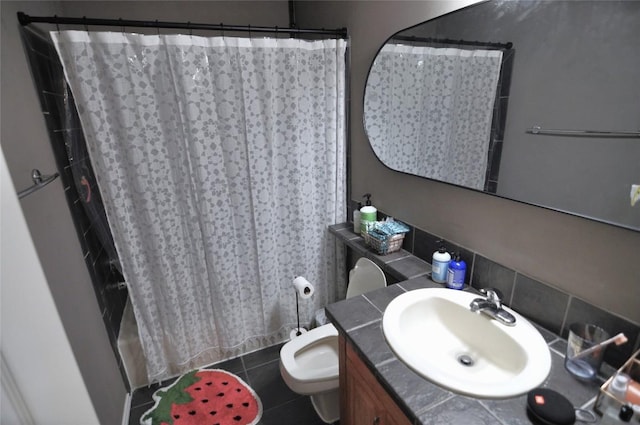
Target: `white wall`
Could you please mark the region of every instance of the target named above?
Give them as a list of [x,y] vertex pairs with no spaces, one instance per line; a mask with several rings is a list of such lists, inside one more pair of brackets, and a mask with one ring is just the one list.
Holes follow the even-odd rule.
[[302,1],[296,3],[299,25],[307,27],[328,27],[347,26],[351,35],[351,186],[353,199],[358,199],[360,194],[371,192],[377,207],[389,214],[397,216],[422,229],[453,241],[494,261],[581,298],[590,303],[640,324],[640,284],[638,280],[640,273],[640,233],[444,184],[392,171],[378,161],[369,144],[362,125],[363,96],[368,70],[380,46],[395,32],[472,3],[476,1]]
[[[66,334],[101,423],[106,424],[120,423],[126,393],[126,389],[110,344],[90,278],[66,201],[61,181],[58,179],[43,189],[21,200],[20,204]],[[1,91],[0,142],[13,180],[18,191],[33,184],[30,177],[32,168],[38,168],[44,174],[49,174],[57,170],[45,125],[44,119],[19,35],[16,12],[21,11],[36,16],[64,15],[60,2],[15,2],[1,1],[0,6],[1,24],[1,58],[2,72],[0,76]]]
[[6,164],[4,154],[0,151],[1,208],[0,239],[1,338],[0,343],[3,363],[2,378],[3,403],[13,399],[9,406],[2,406],[2,425],[24,424],[28,418],[39,424],[84,425],[99,424],[98,419],[56,309],[18,201]]

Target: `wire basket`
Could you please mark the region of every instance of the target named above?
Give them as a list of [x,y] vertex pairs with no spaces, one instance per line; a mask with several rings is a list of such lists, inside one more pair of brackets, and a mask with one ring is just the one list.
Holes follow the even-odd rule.
[[382,255],[386,255],[397,251],[401,249],[403,242],[405,234],[403,233],[390,236],[383,240],[377,238],[370,235],[369,233],[365,233],[364,237],[366,244],[375,250],[378,254]]

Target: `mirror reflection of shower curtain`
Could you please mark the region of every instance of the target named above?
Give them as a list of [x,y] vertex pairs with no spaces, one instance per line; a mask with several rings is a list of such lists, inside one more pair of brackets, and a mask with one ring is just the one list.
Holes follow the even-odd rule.
[[414,170],[413,174],[483,190],[485,182],[492,117],[503,52],[496,50],[466,50],[455,48],[439,48],[393,44],[386,44],[378,55],[369,77],[365,108],[368,112],[366,126],[371,140],[385,140],[384,144],[374,146],[376,152],[390,168],[400,170]]
[[345,121],[344,40],[255,39],[172,35],[147,36],[134,34],[64,31],[51,33],[75,99],[136,316],[150,380],[155,382],[182,372],[283,341],[295,325],[295,306],[291,282],[296,275],[303,275],[317,287],[313,298],[301,306],[302,316],[310,319],[314,310],[344,295],[343,262],[327,227],[345,218]]

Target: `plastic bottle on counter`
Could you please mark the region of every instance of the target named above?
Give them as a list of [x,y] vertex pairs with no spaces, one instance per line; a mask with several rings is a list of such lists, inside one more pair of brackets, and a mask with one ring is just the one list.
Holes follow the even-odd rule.
[[609,425],[620,424],[621,422],[619,418],[621,403],[624,405],[629,377],[623,373],[617,373],[610,382],[607,388],[607,392],[611,395],[615,397],[616,401],[608,397],[605,400],[603,404],[603,414],[600,423],[602,425]]
[[372,194],[368,193],[363,196],[365,199],[366,197],[365,206],[360,209],[360,219],[361,223],[360,232],[363,237],[367,232],[369,228],[377,219],[377,209],[371,205],[371,195]]
[[431,266],[432,268],[432,272],[431,277],[434,282],[439,283],[446,283],[449,264],[451,259],[451,255],[447,251],[444,245],[444,241],[440,240],[436,242],[441,245],[438,250],[433,253]]
[[629,376],[623,373],[617,373],[609,385],[608,392],[621,402],[625,402],[627,389],[629,382]]
[[464,283],[466,271],[466,264],[461,258],[459,252],[456,252],[454,258],[450,261],[448,270],[447,275],[447,288],[453,289],[460,290],[464,288]]
[[357,208],[353,212],[353,232],[359,234],[360,234],[361,230],[361,213],[360,209],[362,208],[362,203],[358,202]]

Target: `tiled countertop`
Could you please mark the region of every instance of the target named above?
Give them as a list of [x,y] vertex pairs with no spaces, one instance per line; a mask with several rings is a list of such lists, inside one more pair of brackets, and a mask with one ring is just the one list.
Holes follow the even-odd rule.
[[[329,305],[326,309],[328,317],[353,346],[381,384],[413,423],[417,424],[478,425],[507,425],[534,424],[526,415],[526,395],[508,399],[496,400],[480,399],[459,395],[443,388],[416,374],[397,358],[385,340],[381,326],[383,312],[392,299],[404,292],[417,289],[443,287],[429,279],[430,265],[404,251],[380,257],[366,247],[362,238],[354,233],[347,224],[330,226],[331,233],[357,252],[377,263],[383,270],[399,280],[397,284]],[[543,386],[561,392],[574,406],[590,408],[593,404],[603,381],[584,383],[570,376],[563,367],[566,341],[541,327],[537,327],[549,346],[552,358],[551,370]]]

